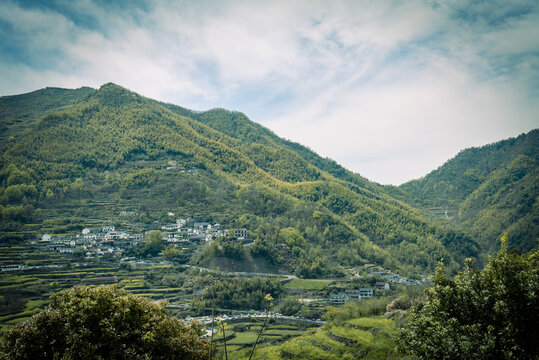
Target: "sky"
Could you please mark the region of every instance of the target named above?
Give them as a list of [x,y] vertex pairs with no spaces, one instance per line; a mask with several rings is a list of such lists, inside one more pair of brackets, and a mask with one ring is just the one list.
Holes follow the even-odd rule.
[[539,2],[535,0],[467,1],[382,1],[316,1],[183,1],[179,0],[133,1],[80,0],[22,1],[0,0],[0,96],[23,93],[46,87],[77,88],[83,86],[97,87],[112,82],[148,97],[196,110],[205,110],[216,107],[239,111],[283,137],[307,146],[322,156],[332,158],[349,169],[379,183],[396,185],[428,174],[463,149],[513,137],[539,127]]

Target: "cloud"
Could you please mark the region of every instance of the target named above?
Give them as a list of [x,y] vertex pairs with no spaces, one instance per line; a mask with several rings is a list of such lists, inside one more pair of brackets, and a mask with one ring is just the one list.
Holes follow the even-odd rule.
[[111,81],[150,97],[201,110],[213,107],[223,107],[241,111],[285,137],[298,141],[372,179],[385,183],[397,183],[423,175],[465,147],[487,143],[537,127],[539,88],[539,11],[534,1],[472,3],[468,1],[443,2],[431,1],[298,1],[293,2],[197,1],[139,1],[126,8],[117,2],[60,1],[31,5],[7,1],[0,5],[0,34],[7,41],[0,45],[0,94],[11,94],[48,86],[76,87],[86,85],[96,87]]

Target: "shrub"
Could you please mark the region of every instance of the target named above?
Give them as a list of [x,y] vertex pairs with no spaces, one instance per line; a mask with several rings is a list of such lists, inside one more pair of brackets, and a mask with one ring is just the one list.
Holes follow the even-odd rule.
[[208,359],[209,342],[200,338],[200,328],[186,325],[180,320],[169,315],[164,305],[130,294],[114,285],[102,286],[77,286],[60,295],[53,295],[49,307],[27,321],[8,328],[5,332],[0,347],[0,358],[5,359],[167,359]]

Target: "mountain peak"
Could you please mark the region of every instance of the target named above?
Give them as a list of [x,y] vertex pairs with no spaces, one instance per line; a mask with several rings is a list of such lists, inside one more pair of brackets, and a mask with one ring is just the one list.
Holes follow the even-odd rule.
[[101,86],[100,86],[99,90],[103,90],[109,88],[113,88],[126,90],[128,90],[123,87],[112,82],[107,82],[109,83],[106,83]]
[[101,86],[94,96],[102,105],[107,106],[120,106],[135,103],[142,103],[143,97],[127,89],[113,83],[109,82]]

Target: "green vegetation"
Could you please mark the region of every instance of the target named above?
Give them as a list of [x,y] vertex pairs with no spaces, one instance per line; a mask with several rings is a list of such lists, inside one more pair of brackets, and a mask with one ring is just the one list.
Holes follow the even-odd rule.
[[0,97],[0,137],[2,145],[12,142],[30,127],[35,125],[41,118],[50,112],[61,110],[71,105],[78,103],[96,90],[87,87],[83,87],[75,90],[55,88],[48,88],[21,95]]
[[[426,300],[421,286],[392,287],[391,291],[375,291],[375,297],[327,307],[330,294],[370,286],[385,279],[366,275],[375,269],[386,269],[409,277],[428,274],[442,258],[448,273],[454,275],[468,257],[475,257],[479,266],[498,248],[491,240],[508,231],[512,246],[524,252],[538,247],[539,229],[537,150],[539,130],[480,148],[468,149],[423,178],[395,187],[377,185],[300,145],[281,138],[239,113],[220,109],[198,112],[148,99],[110,83],[97,90],[86,88],[71,90],[49,88],[26,94],[0,98],[0,265],[24,264],[31,267],[0,276],[0,324],[5,331],[0,353],[7,358],[32,357],[80,357],[89,353],[97,357],[162,358],[188,350],[192,358],[208,358],[209,342],[200,340],[200,328],[182,324],[176,317],[208,315],[217,311],[229,315],[228,325],[220,321],[221,332],[212,339],[221,354],[231,359],[252,358],[263,359],[396,359],[406,356],[421,358],[537,358],[532,341],[538,337],[537,300],[537,249],[525,255],[508,251],[506,239],[497,257],[481,271],[468,262],[463,273],[450,280],[439,266]],[[125,253],[88,258],[83,247],[68,255],[42,251],[30,243],[45,234],[72,235],[86,228],[108,225],[145,233],[143,242],[124,248]],[[208,242],[166,243],[159,228],[172,221],[167,212],[220,225],[231,232]],[[268,293],[275,299],[275,312],[296,318],[269,318]],[[116,284],[102,287],[72,287],[79,284]],[[234,235],[233,229],[247,229],[247,237]],[[295,274],[298,278],[267,275]],[[398,333],[401,352],[394,345]]]
[[507,232],[511,239],[511,246],[525,252],[537,247],[539,235],[539,214],[537,200],[539,193],[538,151],[539,147],[539,129],[526,134],[478,148],[466,149],[437,169],[424,177],[401,185],[399,189],[388,188],[392,194],[412,204],[421,206],[443,216],[446,209],[452,218],[451,222],[460,227],[477,239],[485,253],[493,255],[500,244],[492,241]]
[[[331,309],[326,317],[327,323],[322,328],[309,330],[303,335],[287,341],[279,345],[262,347],[258,350],[254,358],[259,359],[354,359],[360,358],[371,359],[401,359],[394,346],[394,339],[397,333],[397,326],[394,320],[383,318],[379,315],[384,313],[388,299],[374,299],[370,300],[347,303],[345,307]],[[237,358],[242,358],[241,351]]]
[[445,277],[443,264],[438,267],[433,277],[434,285],[427,293],[428,298],[424,305],[412,311],[409,323],[401,333],[399,343],[402,349],[416,358],[423,359],[537,359],[539,352],[536,342],[539,335],[539,269],[539,253],[536,249],[525,255],[509,252],[507,238],[503,237],[500,251],[482,271],[472,267],[472,260],[468,261],[464,272],[451,279]]
[[[292,338],[302,335],[310,329],[316,329],[317,325],[293,321],[280,320],[278,321],[270,318],[267,323],[264,331],[260,333],[266,319],[256,319],[228,322],[228,327],[226,328],[228,356],[229,359],[248,359],[259,334],[260,334],[259,345],[254,353],[253,358],[260,358],[259,351],[266,353],[264,346],[282,343]],[[218,349],[217,358],[221,355],[224,359],[224,342],[221,335],[213,337]]]
[[328,285],[331,281],[332,280],[314,280],[298,279],[294,279],[285,285],[285,288],[290,289],[309,289],[318,290],[322,289]]
[[32,319],[9,328],[5,331],[0,348],[0,353],[4,359],[28,359],[89,358],[100,359],[104,358],[157,359],[179,358],[186,359],[208,359],[209,343],[200,338],[200,328],[184,325],[182,321],[168,315],[164,306],[130,294],[113,286],[90,287],[76,287],[60,295],[53,297],[51,303],[47,309],[32,317]]
[[148,255],[155,256],[159,254],[164,248],[163,236],[161,232],[156,230],[152,230],[146,237],[144,241],[144,247],[142,251],[142,255]]
[[223,280],[212,284],[208,289],[204,297],[205,303],[197,306],[209,308],[214,304],[218,307],[228,309],[253,309],[262,310],[266,308],[267,304],[265,298],[269,293],[273,296],[278,297],[282,292],[281,282],[277,279],[263,278],[257,277],[252,279],[246,278]]
[[[421,212],[390,196],[384,188],[344,169],[331,160],[323,159],[302,146],[279,138],[268,130],[248,120],[243,114],[219,109],[199,113],[147,99],[113,84],[106,84],[98,90],[82,91],[85,96],[68,96],[69,92],[43,91],[4,99],[5,113],[27,119],[17,131],[5,115],[6,131],[18,132],[15,139],[5,144],[0,159],[0,240],[11,243],[36,237],[36,233],[71,234],[87,226],[90,219],[119,222],[118,209],[129,209],[137,212],[130,224],[143,228],[155,222],[164,221],[165,209],[223,224],[230,228],[247,228],[255,243],[244,249],[236,243],[223,241],[203,251],[196,261],[205,266],[211,266],[216,258],[232,259],[230,270],[246,259],[256,269],[263,258],[264,267],[309,278],[343,275],[343,268],[373,263],[408,274],[431,271],[442,257],[456,270],[465,257],[478,255],[480,250],[476,242],[462,232],[453,230],[428,218]],[[172,254],[169,249],[166,256],[186,263],[190,256]],[[133,252],[136,256],[157,256],[158,250],[146,248],[144,254]],[[25,100],[32,105],[24,110]]]

